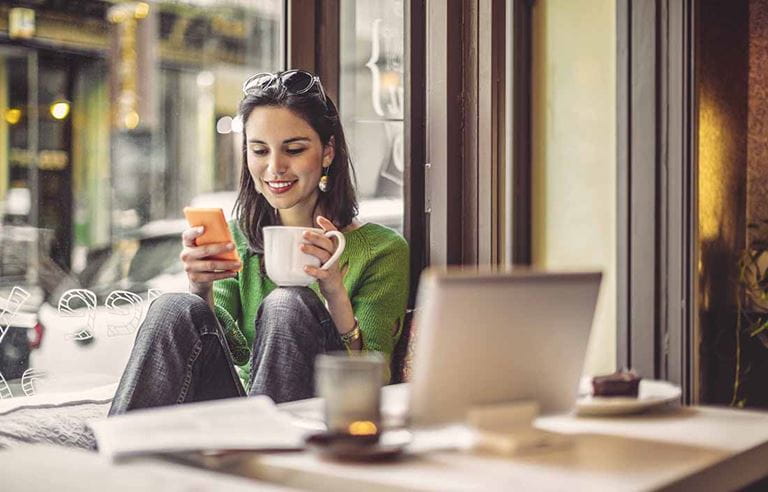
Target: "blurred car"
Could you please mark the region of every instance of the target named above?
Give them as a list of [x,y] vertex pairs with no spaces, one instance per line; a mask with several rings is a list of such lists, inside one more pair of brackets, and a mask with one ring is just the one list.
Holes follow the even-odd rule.
[[58,269],[49,256],[50,248],[52,243],[53,231],[22,225],[6,224],[0,225],[0,377],[8,381],[21,378],[29,366],[30,353],[41,346],[45,330],[38,318],[38,310],[44,301],[46,293],[43,287],[50,273]]
[[44,326],[48,327],[45,344],[31,355],[30,367],[59,379],[59,389],[71,379],[95,378],[108,382],[116,380],[122,372],[133,345],[136,331],[144,317],[150,301],[164,292],[182,292],[188,289],[187,278],[179,259],[182,247],[180,235],[187,226],[184,220],[162,220],[148,223],[130,238],[119,241],[106,252],[102,250],[93,252],[98,267],[85,269],[80,277],[80,285],[75,288],[59,289],[40,307],[39,318]]
[[[164,292],[187,292],[188,280],[179,258],[182,247],[181,234],[188,226],[183,219],[169,219],[149,222],[127,237],[108,247],[90,251],[84,270],[80,273],[78,285],[62,284],[39,309],[39,317],[43,325],[52,327],[47,332],[44,347],[31,355],[31,366],[57,380],[55,386],[58,391],[64,386],[76,386],[73,380],[112,382],[121,375],[130,353],[138,327],[145,317],[150,301]],[[189,205],[200,207],[222,207],[229,218],[236,196],[233,192],[205,193],[194,198]]]
[[42,303],[42,294],[39,288],[30,288],[29,286],[25,289],[15,285],[6,285],[0,288],[0,374],[8,381],[21,378],[23,374],[29,367],[29,360],[31,352],[40,347],[43,339],[44,331],[43,325],[39,322],[36,310]]

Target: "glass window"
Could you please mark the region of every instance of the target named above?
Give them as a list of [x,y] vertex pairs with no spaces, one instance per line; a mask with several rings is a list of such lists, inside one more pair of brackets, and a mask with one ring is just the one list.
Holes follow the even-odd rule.
[[350,144],[357,175],[361,219],[380,223],[401,231],[403,218],[404,125],[404,5],[403,0],[342,0],[340,10],[340,111]]
[[[85,2],[59,2],[36,12],[36,27],[56,39],[13,39],[0,32],[0,284],[0,399],[88,387],[117,381],[125,366],[140,319],[145,315],[149,301],[163,292],[186,291],[188,282],[178,258],[181,250],[182,208],[190,203],[231,209],[241,167],[240,136],[235,118],[243,80],[253,73],[283,69],[284,0],[163,0],[155,2]],[[72,27],[61,29],[63,19]]]

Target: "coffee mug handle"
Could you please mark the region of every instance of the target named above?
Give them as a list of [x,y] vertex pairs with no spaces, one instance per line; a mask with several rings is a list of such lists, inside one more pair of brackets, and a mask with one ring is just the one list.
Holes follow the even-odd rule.
[[324,263],[320,268],[323,270],[327,270],[336,263],[343,252],[345,248],[345,238],[343,234],[339,231],[327,231],[323,234],[327,237],[335,237],[338,241],[338,245],[335,251],[329,260]]

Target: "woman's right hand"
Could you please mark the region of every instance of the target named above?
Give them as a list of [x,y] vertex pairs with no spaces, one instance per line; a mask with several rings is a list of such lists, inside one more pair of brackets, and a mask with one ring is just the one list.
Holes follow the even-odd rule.
[[196,246],[196,238],[202,235],[204,230],[203,226],[188,228],[182,234],[183,249],[180,256],[189,280],[190,292],[204,298],[210,293],[213,281],[217,280],[235,277],[240,266],[240,261],[207,259],[208,257],[229,251],[234,249],[234,243],[218,243],[201,246]]

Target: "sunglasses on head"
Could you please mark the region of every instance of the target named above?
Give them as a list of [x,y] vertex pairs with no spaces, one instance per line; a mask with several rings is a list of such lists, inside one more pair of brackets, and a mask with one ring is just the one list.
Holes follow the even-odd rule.
[[300,95],[306,93],[316,86],[318,89],[324,104],[326,103],[326,97],[325,92],[319,77],[307,71],[294,69],[282,72],[271,73],[267,72],[257,74],[250,77],[246,80],[243,86],[243,91],[245,95],[253,95],[276,84],[285,88],[288,93],[292,95]]

